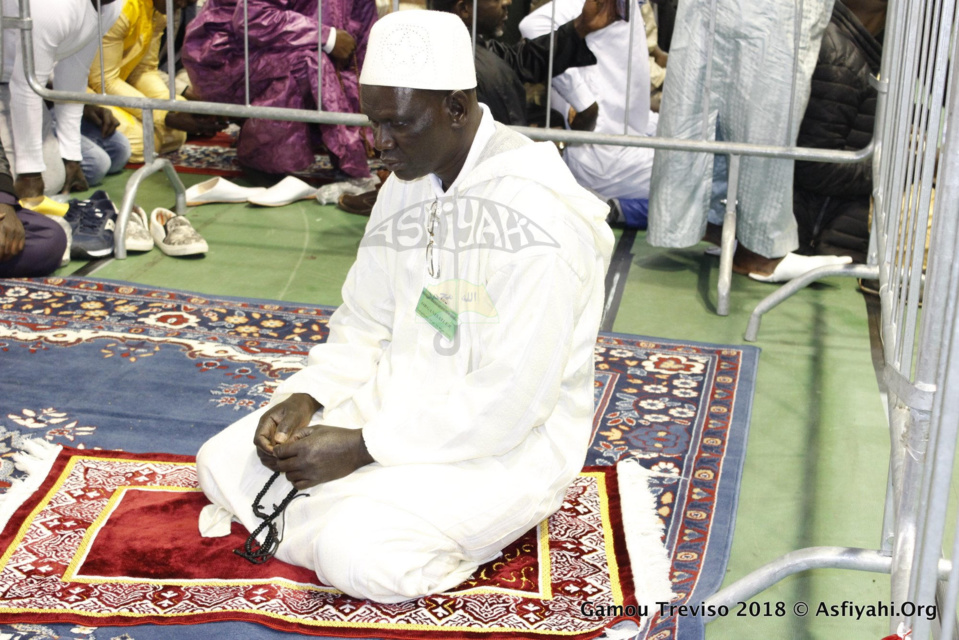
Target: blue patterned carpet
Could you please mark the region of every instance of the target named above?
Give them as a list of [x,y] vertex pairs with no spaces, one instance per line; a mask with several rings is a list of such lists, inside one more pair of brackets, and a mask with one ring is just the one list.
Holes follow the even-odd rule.
[[[325,339],[331,308],[208,296],[104,280],[51,278],[36,280],[0,280],[0,491],[16,473],[10,458],[24,436],[76,447],[194,455],[202,442],[244,413],[266,404],[277,382],[302,366],[310,346]],[[672,560],[672,583],[680,602],[698,603],[721,585],[730,546],[759,352],[755,347],[712,345],[603,333],[597,341],[594,434],[586,465],[610,465],[631,456],[656,475],[652,484]],[[0,625],[0,637],[15,639],[82,638],[86,640],[192,638],[273,638],[284,634],[248,623],[218,623],[188,627],[134,627],[91,630],[72,626]],[[697,619],[656,618],[645,638],[701,639],[704,630]]]

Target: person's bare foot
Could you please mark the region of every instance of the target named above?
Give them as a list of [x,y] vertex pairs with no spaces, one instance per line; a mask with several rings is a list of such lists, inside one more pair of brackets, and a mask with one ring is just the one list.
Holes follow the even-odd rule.
[[733,272],[745,275],[754,274],[765,276],[771,275],[783,258],[767,258],[759,254],[752,252],[739,243],[733,258]]

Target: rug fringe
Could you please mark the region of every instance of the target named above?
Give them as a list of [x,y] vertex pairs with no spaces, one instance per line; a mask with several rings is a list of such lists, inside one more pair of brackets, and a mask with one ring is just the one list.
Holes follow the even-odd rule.
[[640,628],[637,624],[632,621],[624,621],[606,629],[603,635],[598,637],[597,640],[633,640],[639,638]]
[[616,465],[621,499],[621,507],[626,544],[630,558],[637,603],[648,606],[650,612],[659,611],[659,602],[670,602],[674,596],[670,580],[671,562],[662,539],[664,534],[663,521],[657,514],[655,500],[649,489],[648,480],[652,475],[635,460],[623,460]]
[[41,439],[24,439],[21,443],[23,450],[16,452],[12,457],[15,467],[27,475],[22,478],[14,479],[5,493],[0,496],[0,531],[4,528],[15,511],[34,493],[49,474],[53,464],[63,446],[53,444]]

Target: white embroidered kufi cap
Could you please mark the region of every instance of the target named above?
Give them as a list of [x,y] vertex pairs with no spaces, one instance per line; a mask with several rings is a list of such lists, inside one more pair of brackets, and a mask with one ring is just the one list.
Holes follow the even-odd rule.
[[463,20],[451,13],[428,10],[404,10],[391,13],[379,19],[371,28],[364,65],[359,78],[359,84],[418,89],[443,90],[467,90],[477,86],[471,39]]

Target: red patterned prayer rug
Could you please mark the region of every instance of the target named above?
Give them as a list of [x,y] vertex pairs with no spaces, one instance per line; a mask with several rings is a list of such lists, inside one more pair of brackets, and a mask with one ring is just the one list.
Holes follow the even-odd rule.
[[37,491],[16,511],[0,538],[0,622],[73,623],[90,625],[175,624],[237,620],[257,622],[281,630],[303,634],[414,639],[489,638],[592,638],[623,617],[643,622],[635,597],[620,514],[618,481],[613,467],[587,469],[575,480],[560,511],[511,545],[454,592],[388,606],[355,599],[317,582],[312,572],[274,560],[255,566],[231,552],[245,541],[246,531],[235,522],[230,537],[201,539],[196,527],[199,511],[207,502],[197,486],[193,458],[186,456],[61,449],[45,446],[52,467]]

